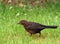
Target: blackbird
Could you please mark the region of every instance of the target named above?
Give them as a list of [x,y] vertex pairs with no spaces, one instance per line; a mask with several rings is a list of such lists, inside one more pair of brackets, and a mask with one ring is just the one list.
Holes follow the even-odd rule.
[[44,25],[34,22],[30,22],[25,20],[21,20],[18,24],[20,24],[24,26],[25,30],[31,34],[31,35],[34,34],[39,33],[41,36],[41,31],[46,28],[54,28],[55,29],[59,26],[48,26]]

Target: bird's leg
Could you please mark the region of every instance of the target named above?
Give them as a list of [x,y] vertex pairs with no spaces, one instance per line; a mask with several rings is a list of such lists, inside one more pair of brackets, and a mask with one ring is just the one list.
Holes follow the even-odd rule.
[[39,32],[39,38],[41,36],[41,32]]
[[30,36],[32,36],[32,33],[30,33]]

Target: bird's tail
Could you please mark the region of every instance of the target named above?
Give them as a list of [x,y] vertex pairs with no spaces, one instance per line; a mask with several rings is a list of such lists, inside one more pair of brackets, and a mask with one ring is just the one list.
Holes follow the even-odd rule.
[[59,26],[43,26],[46,28],[57,28]]

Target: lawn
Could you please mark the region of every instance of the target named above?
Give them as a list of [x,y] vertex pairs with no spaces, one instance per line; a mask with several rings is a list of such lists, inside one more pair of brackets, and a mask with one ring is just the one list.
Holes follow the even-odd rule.
[[[55,3],[49,4],[48,4],[44,7],[34,7],[34,8],[30,6],[22,7],[13,6],[5,5],[0,3],[0,44],[60,44],[60,3],[57,3],[53,4]],[[33,22],[35,22],[46,25],[58,25],[58,28],[56,29],[46,29],[40,32],[42,33],[41,37],[40,38],[38,34],[37,34],[30,36],[29,33],[26,32],[22,25],[17,24],[21,19],[22,21],[22,19]]]

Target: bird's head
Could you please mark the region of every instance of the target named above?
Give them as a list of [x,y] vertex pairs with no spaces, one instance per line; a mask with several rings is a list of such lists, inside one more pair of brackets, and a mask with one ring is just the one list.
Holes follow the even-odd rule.
[[27,21],[25,20],[21,20],[18,24],[26,25],[27,23]]

